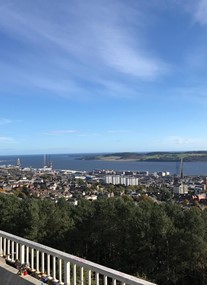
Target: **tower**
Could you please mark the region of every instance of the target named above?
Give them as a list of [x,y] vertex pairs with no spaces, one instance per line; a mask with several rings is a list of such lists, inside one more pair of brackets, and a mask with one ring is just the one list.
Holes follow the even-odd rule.
[[20,158],[17,158],[17,167],[19,167],[20,169],[21,165]]
[[43,166],[46,167],[46,161],[47,157],[46,159],[46,154],[44,154],[44,159]]
[[179,175],[182,180],[183,176],[183,159],[181,156],[180,166],[180,170]]
[[44,158],[44,167],[52,167],[51,159],[50,155],[46,155],[45,153]]

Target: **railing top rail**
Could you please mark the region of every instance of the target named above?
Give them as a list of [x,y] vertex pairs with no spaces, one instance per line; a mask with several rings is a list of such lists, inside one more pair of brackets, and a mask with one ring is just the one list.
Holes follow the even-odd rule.
[[86,268],[112,278],[121,281],[121,282],[133,285],[157,285],[154,283],[152,283],[130,275],[124,273],[95,263],[87,260],[55,249],[23,238],[17,236],[0,230],[0,237],[2,237],[15,242],[35,249],[45,253],[70,262],[73,264],[77,264],[78,266]]

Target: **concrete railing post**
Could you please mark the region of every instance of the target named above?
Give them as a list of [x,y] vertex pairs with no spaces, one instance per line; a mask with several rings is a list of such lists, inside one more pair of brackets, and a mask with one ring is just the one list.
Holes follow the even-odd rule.
[[50,277],[50,254],[48,254],[47,257],[47,276]]
[[88,285],[91,285],[91,270],[88,270]]
[[19,244],[20,243],[16,242],[16,258],[18,261],[19,257]]
[[95,275],[96,285],[99,285],[99,273],[97,271]]
[[12,241],[11,244],[11,260],[14,261],[15,261],[14,256],[14,241]]
[[36,271],[39,275],[40,272],[39,267],[39,250],[36,250]]
[[34,248],[31,248],[31,269],[33,272],[34,268]]
[[10,252],[10,242],[11,242],[8,238],[7,243],[7,255],[8,257],[6,258],[11,259]]
[[43,251],[41,254],[41,273],[44,274],[45,272],[45,262],[44,261],[45,255]]
[[62,284],[62,259],[59,259],[59,284]]
[[3,247],[3,254],[5,257],[6,253],[6,238],[4,238]]
[[76,264],[73,264],[73,285],[76,285]]
[[53,256],[53,275],[52,273],[53,277],[52,275],[54,281],[58,280],[56,278],[56,258],[57,257]]
[[26,263],[29,264],[29,248],[30,247],[26,246]]
[[25,245],[21,244],[20,247],[20,263],[23,264],[25,263]]
[[70,262],[66,260],[64,260],[64,284],[66,285],[70,285]]
[[0,237],[0,256],[3,256],[3,248],[2,247],[3,245],[2,241],[2,237]]

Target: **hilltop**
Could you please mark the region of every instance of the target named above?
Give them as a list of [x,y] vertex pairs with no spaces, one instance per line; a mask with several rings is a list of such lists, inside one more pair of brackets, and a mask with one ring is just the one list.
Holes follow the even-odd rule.
[[112,153],[97,155],[86,155],[81,157],[80,159],[85,160],[96,160],[115,161],[158,161],[163,162],[178,161],[182,159],[186,162],[196,162],[200,161],[203,162],[207,162],[207,151],[187,151],[185,152],[148,152],[144,153],[132,152],[126,152]]

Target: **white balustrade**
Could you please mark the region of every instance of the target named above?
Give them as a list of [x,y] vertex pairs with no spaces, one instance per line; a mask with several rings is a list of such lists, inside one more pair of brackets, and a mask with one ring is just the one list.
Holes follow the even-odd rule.
[[11,259],[10,252],[10,240],[7,240],[7,251],[8,259]]
[[12,241],[11,248],[11,260],[14,261],[15,261],[14,256],[14,241]]
[[3,239],[1,235],[0,237],[0,256],[3,256],[3,249],[2,247],[3,243]]
[[29,247],[27,245],[26,250],[26,263],[29,264]]
[[36,249],[36,270],[38,274],[40,273],[39,266],[39,251],[40,250]]
[[41,273],[44,274],[45,272],[44,258],[44,252],[42,252],[41,255],[42,259],[41,264]]
[[31,248],[31,269],[33,272],[34,268],[34,248]]
[[50,254],[48,254],[47,257],[47,276],[51,277],[50,276]]
[[16,242],[16,258],[18,261],[19,257],[19,245],[17,241]]
[[53,276],[53,280],[56,281],[57,280],[56,277],[56,256],[53,255],[53,270],[52,274]]
[[73,264],[73,285],[76,285],[76,264]]
[[13,261],[20,258],[21,265],[25,263],[30,264],[30,269],[35,272],[44,276],[46,275],[60,284],[69,285],[109,285],[107,284],[114,285],[154,285],[156,284],[135,277],[109,268],[89,261],[43,245],[8,233],[0,230],[0,256],[3,256]]

